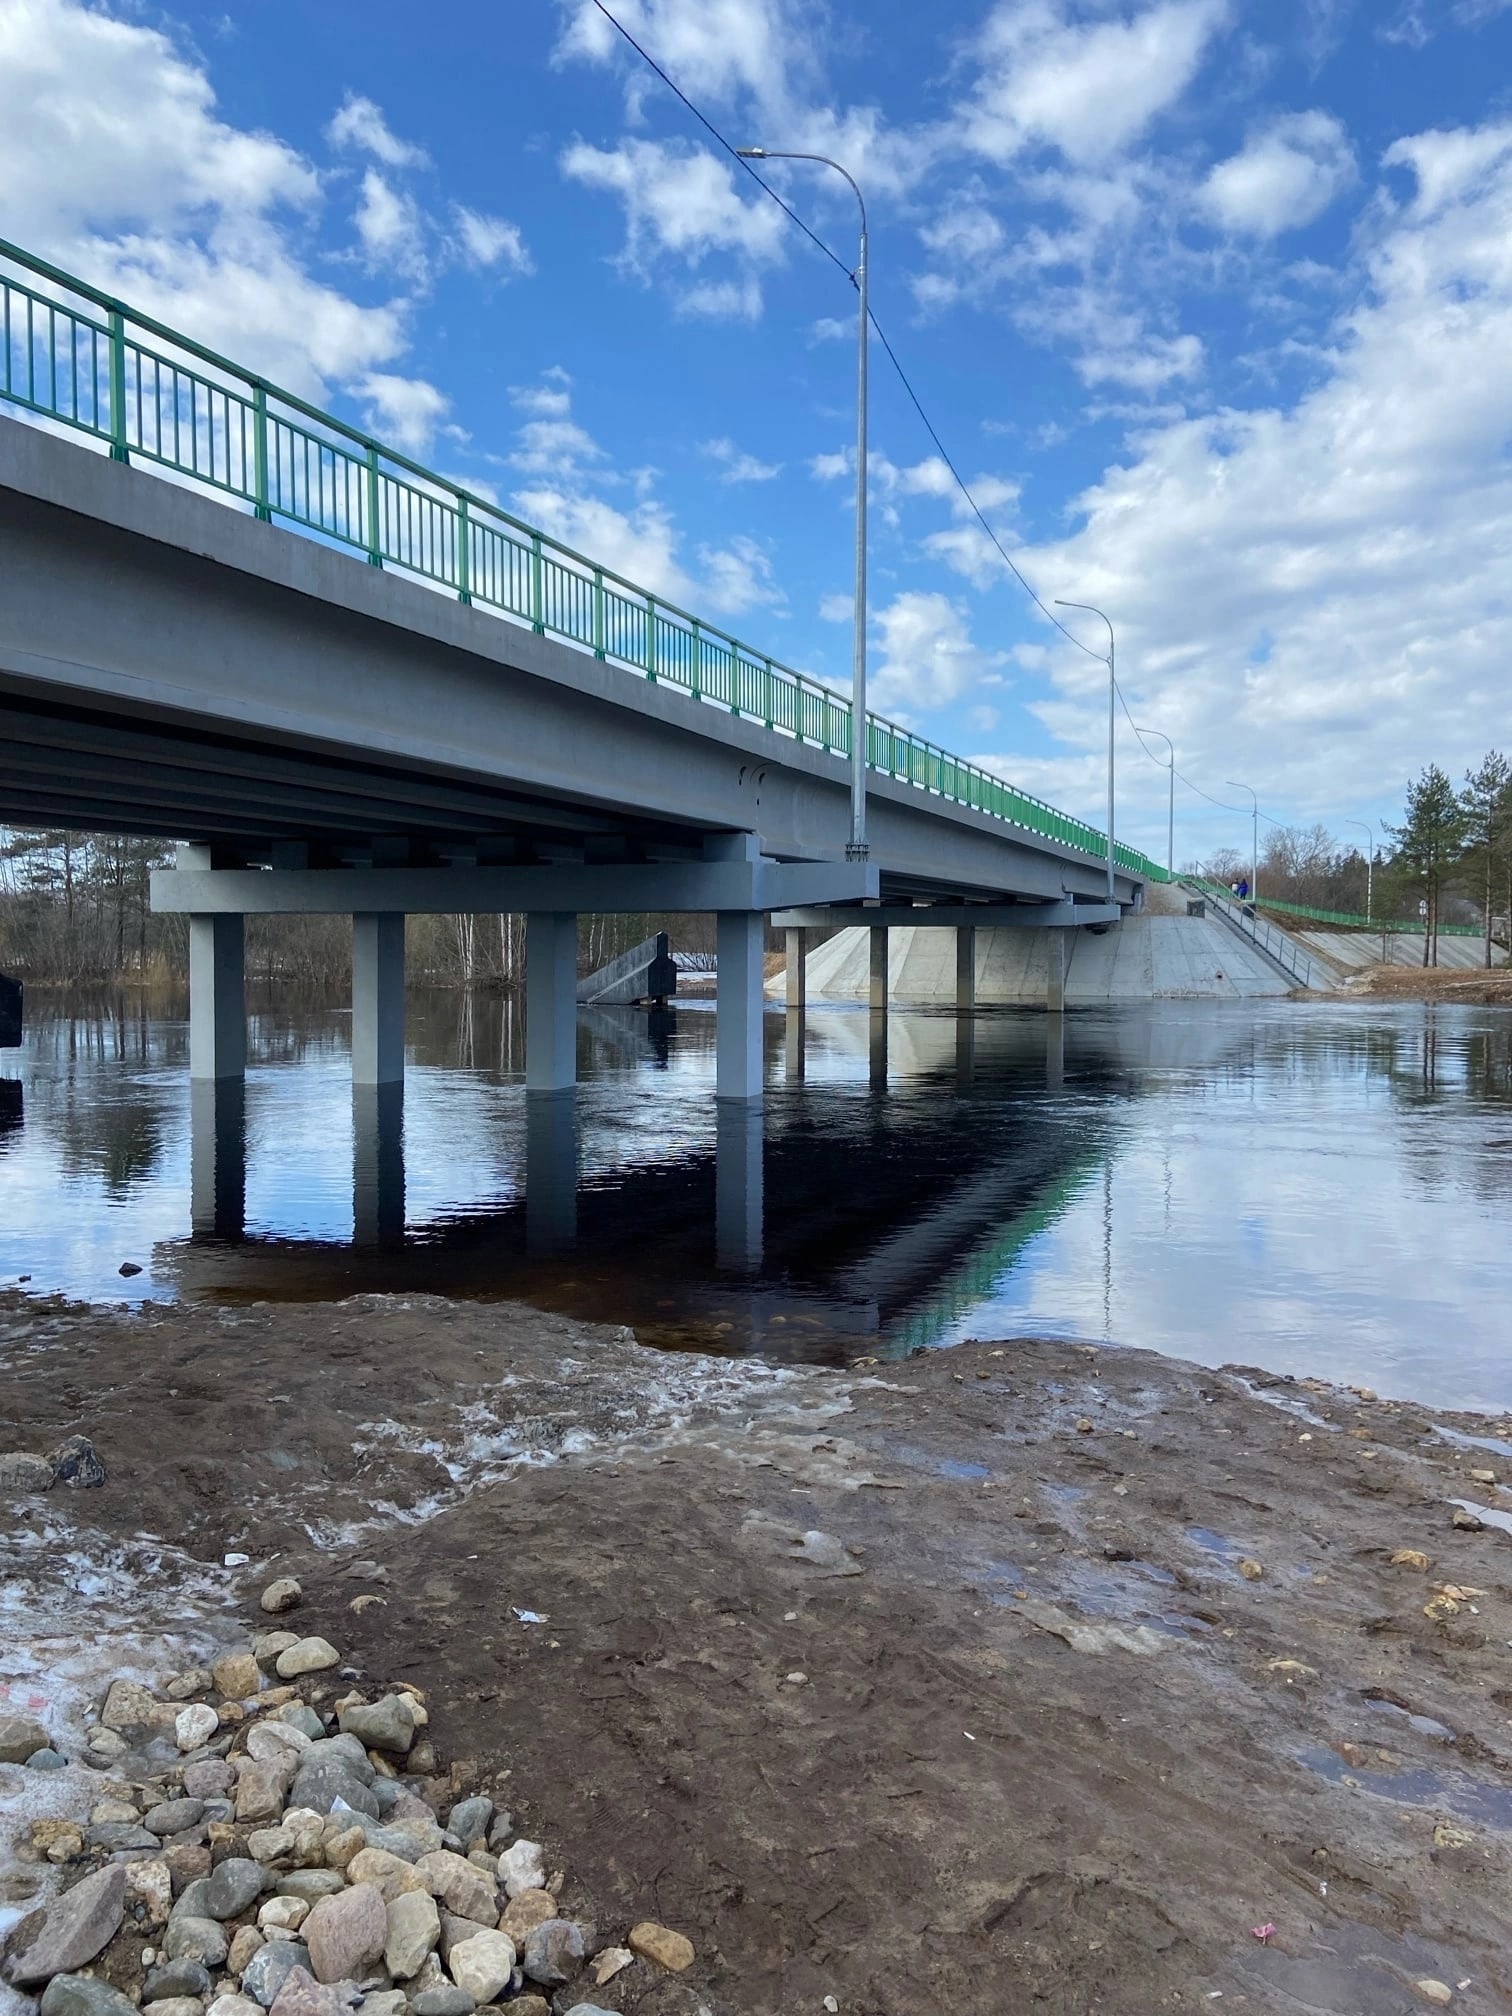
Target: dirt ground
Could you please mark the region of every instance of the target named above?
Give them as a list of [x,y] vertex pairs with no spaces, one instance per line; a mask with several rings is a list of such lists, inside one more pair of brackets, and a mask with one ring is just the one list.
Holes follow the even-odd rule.
[[[1512,2006],[1512,1505],[1512,1492],[1469,1473],[1512,1474],[1512,1424],[1436,1416],[1388,1400],[1059,1342],[976,1343],[891,1365],[795,1371],[644,1351],[629,1336],[515,1308],[370,1298],[335,1306],[151,1310],[137,1319],[0,1297],[0,1446],[47,1449],[69,1431],[90,1435],[110,1471],[107,1486],[0,1509],[0,1567],[42,1612],[74,1574],[81,1631],[93,1628],[80,1561],[161,1537],[173,1543],[136,1599],[136,1618],[182,1615],[217,1573],[245,1625],[269,1572],[299,1574],[307,1593],[300,1628],[326,1634],[365,1675],[423,1686],[442,1763],[493,1790],[566,1875],[564,1906],[609,1933],[650,1915],[689,1934],[699,1958],[679,1981],[630,1972],[591,1998],[628,2016],[782,2016],[831,2006],[858,2016],[1224,2009],[1396,2016],[1431,2006],[1424,1980],[1478,2016]],[[1453,1524],[1457,1499],[1486,1508],[1470,1530]]]
[[1512,1004],[1512,973],[1506,969],[1466,971],[1449,969],[1381,965],[1370,967],[1347,979],[1345,994],[1392,999],[1420,999],[1472,1005]]

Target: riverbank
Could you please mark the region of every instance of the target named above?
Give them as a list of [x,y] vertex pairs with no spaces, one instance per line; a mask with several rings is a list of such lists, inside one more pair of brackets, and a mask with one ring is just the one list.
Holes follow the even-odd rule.
[[1415,1000],[1464,1005],[1512,1005],[1512,973],[1507,970],[1464,970],[1386,965],[1369,967],[1341,982],[1342,999],[1360,995],[1374,999]]
[[[613,1929],[649,1914],[688,1932],[699,1960],[677,1981],[634,1970],[589,1999],[623,2012],[866,2012],[1137,2011],[1199,2007],[1401,2012],[1443,1982],[1458,2010],[1493,2012],[1512,1994],[1512,1583],[1502,1471],[1512,1457],[1438,1432],[1509,1437],[1512,1425],[1069,1343],[972,1344],[889,1367],[830,1372],[648,1353],[620,1332],[511,1307],[368,1298],[334,1307],[149,1310],[139,1317],[0,1299],[7,1445],[46,1451],[72,1431],[90,1435],[109,1473],[105,1487],[6,1503],[4,1680],[51,1694],[66,1748],[81,1699],[160,1637],[244,1635],[269,1574],[295,1573],[307,1592],[299,1628],[329,1637],[364,1672],[424,1687],[442,1757],[506,1788],[518,1823],[567,1874],[572,1914]],[[25,1809],[28,1773],[0,1770],[0,1836]]]

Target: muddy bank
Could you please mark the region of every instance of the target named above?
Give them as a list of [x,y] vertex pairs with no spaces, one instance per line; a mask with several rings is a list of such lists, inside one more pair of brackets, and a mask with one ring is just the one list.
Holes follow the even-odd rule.
[[[105,1488],[6,1505],[7,1672],[36,1660],[28,1619],[109,1645],[109,1617],[217,1633],[247,1622],[268,1572],[297,1572],[307,1593],[300,1628],[323,1632],[364,1671],[423,1686],[454,1763],[486,1775],[572,1883],[576,1909],[606,1925],[651,1914],[689,1932],[699,1959],[685,1979],[611,1984],[594,1999],[622,2011],[853,2012],[1145,2011],[1203,2006],[1386,2016],[1429,2005],[1417,1982],[1445,1983],[1457,2010],[1492,2013],[1512,1998],[1512,1495],[1493,1482],[1512,1461],[1512,1426],[1062,1342],[975,1344],[889,1368],[789,1371],[644,1352],[628,1336],[526,1311],[417,1301],[113,1315],[0,1302],[5,1445],[50,1449],[71,1431],[90,1435],[111,1473]],[[0,1773],[0,1832],[22,1794]]]
[[1343,997],[1362,996],[1378,999],[1414,999],[1469,1005],[1512,1005],[1512,974],[1505,970],[1465,970],[1377,965],[1350,976],[1342,982]]

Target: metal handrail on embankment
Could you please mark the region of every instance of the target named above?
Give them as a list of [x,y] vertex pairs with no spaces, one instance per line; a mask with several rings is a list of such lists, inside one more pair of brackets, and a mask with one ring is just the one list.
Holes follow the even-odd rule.
[[1184,884],[1228,924],[1254,945],[1301,987],[1312,988],[1314,962],[1287,934],[1257,915],[1249,904],[1242,904],[1204,881],[1187,877]]
[[[38,282],[0,271],[0,404],[94,438],[118,461],[143,464],[203,486],[223,500],[454,593],[458,599],[528,625],[790,738],[845,756],[852,749],[849,699],[584,557],[480,496],[79,279],[0,238],[0,260]],[[867,761],[874,771],[1106,861],[1108,840],[1102,832],[875,714],[867,714]],[[1119,843],[1113,859],[1132,873],[1158,882],[1171,879],[1150,857]]]

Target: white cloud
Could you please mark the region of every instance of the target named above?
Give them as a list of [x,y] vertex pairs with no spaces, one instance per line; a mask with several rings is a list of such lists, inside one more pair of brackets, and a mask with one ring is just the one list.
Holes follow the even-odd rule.
[[326,128],[326,137],[331,146],[341,149],[351,147],[367,152],[385,166],[395,168],[427,166],[429,158],[423,148],[401,140],[388,127],[382,110],[370,98],[349,92],[343,103]]
[[829,623],[852,623],[856,604],[853,592],[842,593],[832,592],[822,596],[819,605],[819,615],[822,621]]
[[1078,374],[1088,386],[1113,382],[1147,394],[1155,392],[1173,380],[1192,380],[1200,374],[1204,361],[1204,347],[1196,335],[1186,334],[1173,338],[1159,338],[1140,332],[1136,341],[1117,347],[1087,350],[1075,361]]
[[751,275],[741,280],[701,281],[684,288],[676,298],[676,307],[680,314],[716,320],[757,321],[762,311],[762,296],[759,284]]
[[1242,150],[1212,168],[1199,193],[1199,206],[1225,230],[1267,239],[1312,223],[1356,178],[1354,153],[1342,122],[1330,113],[1316,110],[1284,115],[1251,136]]
[[721,481],[728,484],[759,483],[775,479],[781,473],[782,463],[766,463],[748,452],[739,449],[727,436],[707,441],[702,444],[702,452],[723,466]]
[[534,263],[519,227],[505,219],[479,212],[461,204],[453,204],[451,213],[462,255],[467,264],[479,270],[502,270],[514,275],[528,275],[534,271]]
[[783,598],[775,583],[771,557],[754,539],[738,534],[724,549],[702,544],[698,551],[702,574],[699,592],[703,604],[721,615],[736,616],[757,607],[781,606]]
[[[1140,719],[1173,735],[1181,768],[1201,782],[1242,772],[1278,812],[1311,819],[1398,805],[1403,784],[1431,755],[1454,774],[1479,758],[1503,714],[1508,633],[1505,556],[1512,541],[1512,376],[1512,128],[1418,135],[1396,144],[1389,158],[1417,175],[1416,194],[1393,205],[1382,196],[1370,214],[1363,296],[1336,324],[1320,377],[1296,403],[1184,418],[1146,428],[1133,453],[1084,493],[1074,533],[1024,555],[1025,571],[1044,593],[1071,592],[1113,614],[1126,687]],[[1103,727],[1099,668],[1062,648],[1054,656],[1054,698],[1038,711],[1071,752],[1096,749]],[[1079,793],[1079,809],[1096,810],[1096,791]]]
[[415,284],[423,284],[429,275],[424,216],[415,200],[397,189],[376,169],[365,170],[354,220],[367,265],[372,269],[392,273]]
[[972,640],[964,612],[946,596],[937,592],[904,591],[873,614],[873,626],[878,634],[879,652],[869,686],[878,708],[908,714],[950,705],[987,683],[1000,684],[1004,654],[984,650]]
[[977,42],[980,77],[964,113],[966,145],[992,162],[1007,163],[1031,146],[1050,146],[1075,163],[1103,162],[1132,146],[1187,91],[1228,14],[1227,0],[1160,0],[1130,16],[1077,22],[1057,0],[999,0]]
[[811,340],[815,342],[843,341],[858,342],[859,321],[849,321],[831,317],[820,317],[813,322],[810,329]]
[[520,411],[537,418],[564,418],[570,413],[572,378],[561,366],[552,366],[542,373],[542,383],[534,386],[511,386],[510,391],[511,403]]
[[775,205],[755,191],[752,201],[739,192],[729,165],[703,149],[688,150],[665,142],[629,138],[612,151],[576,142],[563,153],[562,168],[569,178],[616,195],[624,205],[627,227],[627,260],[639,270],[654,250],[664,251],[695,265],[712,251],[734,252],[755,261],[769,262],[779,257],[785,221]]
[[382,373],[369,373],[353,389],[366,405],[366,419],[369,429],[416,458],[427,453],[451,406],[447,397],[427,381]]

